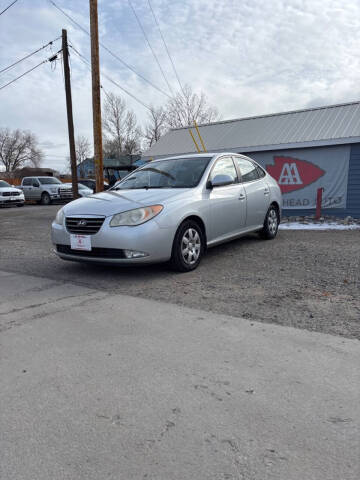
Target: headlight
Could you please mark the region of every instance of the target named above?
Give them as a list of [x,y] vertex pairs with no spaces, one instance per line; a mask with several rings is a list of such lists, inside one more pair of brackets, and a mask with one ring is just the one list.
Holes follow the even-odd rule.
[[110,222],[110,227],[125,226],[134,226],[142,224],[155,217],[162,211],[163,207],[162,205],[154,205],[135,209],[114,215]]
[[53,187],[51,187],[50,190],[52,193],[57,193],[58,191],[58,189]]
[[55,222],[56,224],[63,225],[64,219],[64,215],[63,208],[61,208],[57,213],[55,218]]

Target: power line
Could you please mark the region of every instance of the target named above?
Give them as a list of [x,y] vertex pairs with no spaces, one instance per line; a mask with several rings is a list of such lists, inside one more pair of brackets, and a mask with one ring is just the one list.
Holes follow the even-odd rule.
[[50,62],[55,60],[57,56],[57,54],[49,58],[45,60],[44,60],[35,66],[25,72],[7,83],[4,85],[0,87],[0,91],[1,90],[18,80],[36,69],[40,66],[50,61]]
[[45,45],[39,48],[33,52],[29,54],[17,61],[5,68],[1,70],[0,69],[0,74],[4,73],[4,72],[9,70],[21,62],[29,58],[40,51],[53,44],[53,42],[54,42],[61,38],[62,37],[57,37],[57,38],[49,42]]
[[7,11],[10,7],[14,5],[18,0],[14,0],[12,3],[7,6],[4,10],[0,12],[0,16]]
[[171,87],[165,74],[165,73],[162,68],[158,58],[154,50],[151,45],[148,37],[133,6],[131,2],[131,0],[127,0],[131,8],[139,26],[150,49],[165,81],[172,96],[173,92]]
[[18,80],[27,74],[31,72],[43,64],[49,61],[47,59],[43,61],[39,63],[39,64],[32,68],[22,74],[4,85],[0,87],[0,91],[1,90],[6,87]]
[[116,86],[123,91],[132,98],[150,111],[152,111],[151,107],[146,104],[141,100],[139,99],[134,95],[128,91],[123,87],[120,85],[110,77],[107,75],[103,73],[102,72],[102,76],[106,77],[105,78]]
[[175,65],[171,56],[165,40],[163,35],[158,21],[154,11],[150,2],[150,0],[148,0],[149,6],[153,16],[156,23],[161,37],[166,51],[173,68],[176,77],[179,84],[181,90],[185,98],[185,95],[184,90],[180,81],[180,79],[176,69]]
[[[137,97],[119,84],[109,76],[103,72],[102,71],[101,76],[102,76],[112,83],[124,92],[129,96],[146,108],[151,111],[151,107],[150,107]],[[79,57],[86,65],[91,72],[91,67],[90,62],[71,44],[69,45]],[[106,95],[109,99],[109,96],[101,84],[101,87]]]
[[[99,42],[100,46],[106,51],[114,58],[135,74],[145,82],[152,86],[155,89],[161,93],[169,98],[172,98],[164,91],[158,87],[149,80],[139,73],[132,67],[113,52],[105,45],[101,42]],[[48,0],[51,4],[65,16],[75,25],[90,37],[90,33],[64,11],[52,0]]]

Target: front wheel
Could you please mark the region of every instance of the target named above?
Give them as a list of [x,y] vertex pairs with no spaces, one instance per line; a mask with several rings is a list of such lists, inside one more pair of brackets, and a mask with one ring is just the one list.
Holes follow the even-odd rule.
[[41,204],[44,205],[49,205],[51,204],[51,200],[50,195],[46,192],[44,192],[41,197]]
[[278,212],[275,206],[271,205],[268,210],[265,218],[263,227],[261,231],[260,232],[260,236],[265,239],[272,239],[276,237],[278,229],[279,223],[279,217]]
[[173,244],[171,262],[174,269],[180,272],[186,272],[194,270],[199,264],[204,251],[204,236],[202,231],[198,224],[195,221],[189,220],[181,224],[176,233]]

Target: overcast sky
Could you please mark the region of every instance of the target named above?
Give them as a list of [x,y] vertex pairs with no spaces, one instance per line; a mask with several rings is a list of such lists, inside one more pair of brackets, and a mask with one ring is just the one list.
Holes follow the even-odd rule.
[[[203,90],[225,119],[352,101],[360,99],[360,0],[151,0],[182,82],[187,83],[196,91]],[[68,144],[64,89],[61,63],[57,62],[56,67],[46,64],[0,92],[0,127],[28,129],[36,133],[46,155],[44,165],[63,170],[68,152]],[[85,57],[90,58],[89,37],[74,26],[46,0],[20,0],[0,17],[0,70],[18,59],[59,36],[62,28],[67,28],[70,41]],[[101,41],[138,72],[167,93],[167,86],[147,45],[127,0],[99,0],[100,30]],[[92,138],[91,81],[87,67],[73,54],[71,60],[75,133]],[[122,65],[105,51],[101,50],[101,69],[146,103],[158,106],[166,102],[167,98]],[[148,0],[131,0],[159,57],[173,89],[177,89],[177,82],[166,55],[149,7]],[[54,1],[87,30],[89,22],[88,0],[56,0]],[[51,49],[44,50],[5,74],[0,74],[0,86],[38,63],[60,48],[59,39]],[[129,107],[135,111],[141,125],[146,121],[147,110],[131,98],[124,96]],[[103,77],[102,84],[106,90],[122,95],[119,89]],[[11,0],[0,0],[0,11],[9,4]]]

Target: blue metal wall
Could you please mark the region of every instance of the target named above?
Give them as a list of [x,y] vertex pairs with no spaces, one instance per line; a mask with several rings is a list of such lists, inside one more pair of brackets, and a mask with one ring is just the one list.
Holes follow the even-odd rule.
[[351,150],[349,168],[348,190],[347,193],[347,207],[345,215],[349,215],[355,218],[360,218],[360,144],[352,144]]
[[[327,209],[323,210],[323,215],[329,215],[344,218],[342,217],[351,216],[355,218],[360,218],[360,143],[351,144],[349,166],[348,179],[347,196],[346,209]],[[283,209],[283,216],[303,216],[312,215],[315,213],[315,209]],[[251,152],[244,155],[252,156]],[[256,160],[256,155],[254,155],[254,159]]]

